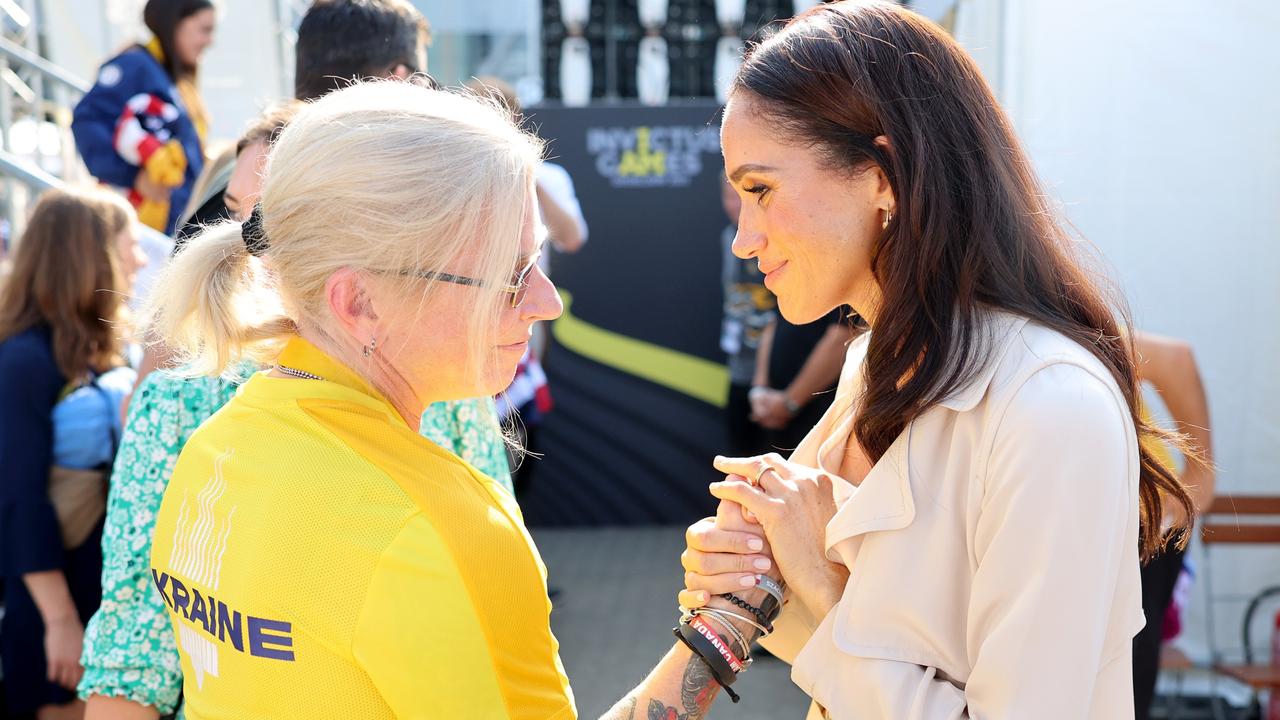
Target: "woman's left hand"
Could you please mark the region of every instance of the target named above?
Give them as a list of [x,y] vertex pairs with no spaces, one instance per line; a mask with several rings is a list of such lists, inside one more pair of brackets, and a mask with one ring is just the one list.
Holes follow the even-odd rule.
[[[848,569],[844,565],[827,560],[825,549],[825,528],[836,512],[832,478],[824,472],[785,460],[780,456],[773,453],[759,457],[740,459],[716,457],[714,466],[728,476],[725,481],[711,484],[711,492],[715,497],[740,504],[762,525],[776,563],[794,596],[808,608],[815,618],[823,618],[839,600],[849,577]],[[751,483],[758,479],[758,487]]]

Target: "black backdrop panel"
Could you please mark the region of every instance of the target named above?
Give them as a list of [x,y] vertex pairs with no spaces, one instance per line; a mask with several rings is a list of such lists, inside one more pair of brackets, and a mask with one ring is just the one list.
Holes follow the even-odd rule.
[[[552,280],[573,298],[569,313],[581,324],[689,358],[691,363],[722,370],[717,380],[697,372],[698,382],[724,385],[723,356],[718,346],[722,303],[720,238],[727,221],[718,198],[724,170],[718,147],[718,105],[706,104],[658,107],[537,108],[528,113],[542,136],[551,141],[549,156],[572,175],[590,232],[588,244],[577,254],[553,256]],[[725,445],[721,407],[671,383],[638,377],[618,362],[579,343],[577,352],[551,339],[544,362],[556,405],[542,426],[536,471],[521,506],[530,525],[683,524],[715,510],[705,485],[718,477],[709,461]],[[724,388],[697,388],[714,394]]]

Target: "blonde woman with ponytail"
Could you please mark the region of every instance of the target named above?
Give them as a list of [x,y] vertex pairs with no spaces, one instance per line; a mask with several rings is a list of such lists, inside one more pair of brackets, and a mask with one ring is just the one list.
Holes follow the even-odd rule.
[[155,326],[190,367],[212,374],[246,358],[268,367],[193,435],[179,459],[157,518],[150,573],[177,633],[188,718],[574,717],[572,699],[550,628],[544,569],[511,496],[489,477],[416,433],[423,409],[432,402],[493,394],[508,384],[536,321],[555,318],[562,308],[551,284],[537,267],[533,173],[542,148],[497,109],[471,97],[391,81],[360,84],[333,93],[304,108],[278,139],[269,159],[260,205],[247,222],[220,225],[196,237],[171,265],[154,300]]

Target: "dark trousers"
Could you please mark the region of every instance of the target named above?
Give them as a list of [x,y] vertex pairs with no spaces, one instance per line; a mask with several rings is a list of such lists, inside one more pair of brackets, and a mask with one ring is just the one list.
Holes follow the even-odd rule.
[[1155,557],[1141,569],[1142,593],[1142,605],[1146,620],[1146,625],[1133,640],[1133,673],[1135,712],[1135,720],[1148,720],[1159,670],[1164,618],[1172,598],[1172,594],[1183,564],[1183,552],[1170,547]]
[[767,431],[751,420],[751,407],[749,399],[751,384],[731,384],[725,411],[729,444],[726,454],[735,457],[750,457],[768,452]]
[[[73,693],[47,680],[47,664],[44,646],[44,625],[38,609],[20,576],[5,578],[5,613],[0,629],[0,663],[3,667],[6,718],[19,718],[34,714],[41,706],[63,704],[75,699]],[[62,568],[81,623],[87,623],[101,602],[102,542],[102,520],[81,546],[66,552]]]

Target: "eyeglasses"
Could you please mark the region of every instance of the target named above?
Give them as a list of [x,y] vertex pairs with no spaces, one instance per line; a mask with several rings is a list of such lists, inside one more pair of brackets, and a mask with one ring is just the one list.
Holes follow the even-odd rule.
[[[536,257],[516,275],[511,284],[497,288],[500,291],[512,295],[510,307],[515,308],[522,304],[527,294],[532,277],[532,273],[537,267]],[[480,279],[448,273],[433,271],[405,271],[406,274],[425,279],[441,281],[464,286],[488,288],[489,284]]]

